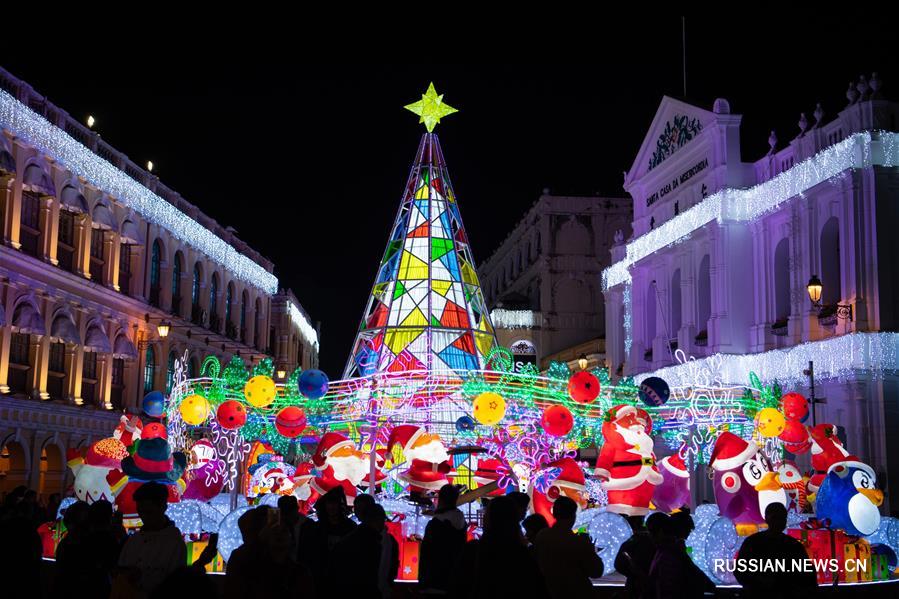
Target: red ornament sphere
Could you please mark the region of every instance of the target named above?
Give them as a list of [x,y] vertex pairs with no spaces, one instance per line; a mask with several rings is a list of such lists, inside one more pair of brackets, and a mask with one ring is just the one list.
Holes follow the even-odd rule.
[[307,419],[305,413],[301,408],[294,406],[290,406],[284,408],[278,412],[275,421],[275,429],[282,435],[288,438],[295,438],[301,435],[307,424]]
[[165,426],[157,422],[150,422],[152,423],[145,424],[141,431],[141,439],[149,439],[158,438],[167,439],[167,431]]
[[568,391],[571,398],[576,402],[582,404],[588,404],[594,401],[598,396],[600,392],[600,383],[596,376],[586,371],[582,371],[576,373],[570,377],[568,385]]
[[229,400],[220,404],[216,412],[216,418],[220,426],[227,430],[234,430],[243,426],[247,419],[247,413],[245,408],[238,400]]
[[782,406],[784,415],[787,420],[803,421],[808,416],[809,410],[808,402],[801,394],[794,392],[786,393],[782,398]]
[[778,437],[784,442],[784,448],[789,452],[797,455],[806,453],[810,449],[811,443],[808,431],[805,426],[796,420],[786,420],[784,429]]
[[570,411],[565,406],[557,405],[547,407],[542,416],[541,423],[544,429],[549,435],[557,437],[562,437],[568,434],[572,429],[574,425],[573,417]]

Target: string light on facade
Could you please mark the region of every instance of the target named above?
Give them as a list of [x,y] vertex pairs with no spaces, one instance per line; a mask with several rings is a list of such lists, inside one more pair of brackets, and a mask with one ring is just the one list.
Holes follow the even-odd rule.
[[534,311],[528,310],[517,310],[493,309],[490,314],[494,326],[507,329],[527,329],[535,327],[539,325]]
[[278,281],[275,276],[168,202],[96,154],[62,130],[20,102],[4,90],[0,90],[0,127],[25,140],[86,181],[110,194],[127,207],[132,209],[150,222],[170,231],[175,237],[206,255],[232,273],[239,279],[270,294],[277,293]]
[[319,343],[317,332],[306,317],[293,302],[288,302],[290,317],[294,325],[298,327],[305,340],[318,349]]
[[[723,379],[732,384],[749,384],[749,372],[763,373],[767,380],[776,380],[785,385],[799,385],[807,383],[807,379],[803,372],[811,360],[815,363],[815,377],[822,380],[831,379],[844,380],[856,371],[869,371],[876,377],[882,376],[884,371],[899,369],[899,333],[852,333],[829,339],[805,343],[784,349],[777,349],[761,353],[744,355],[718,354],[705,358],[695,360],[696,364],[702,367],[715,365]],[[634,376],[637,382],[652,376],[661,377],[673,387],[694,385],[693,373],[681,365],[675,365]]]
[[874,166],[896,166],[899,155],[899,134],[879,131],[857,133],[834,145],[829,147],[771,179],[746,190],[724,189],[712,195],[693,207],[627,244],[626,258],[603,270],[602,281],[605,290],[630,280],[630,268],[639,261],[668,246],[676,244],[686,239],[694,232],[712,221],[752,221],[798,195],[806,193],[818,184],[830,180],[846,170]]

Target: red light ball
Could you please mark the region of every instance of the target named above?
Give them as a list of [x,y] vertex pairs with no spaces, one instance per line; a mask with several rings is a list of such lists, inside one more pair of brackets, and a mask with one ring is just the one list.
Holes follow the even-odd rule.
[[282,435],[288,438],[295,438],[301,435],[307,424],[307,419],[305,413],[301,408],[294,406],[290,406],[284,408],[278,412],[275,422],[275,429]]
[[596,376],[586,371],[582,371],[576,373],[570,377],[568,385],[568,391],[571,398],[576,402],[582,404],[588,404],[594,401],[598,396],[600,392],[600,383]]
[[167,431],[165,426],[157,422],[150,422],[152,423],[145,424],[141,431],[141,439],[149,439],[158,438],[167,439]]
[[234,430],[240,428],[246,423],[247,417],[247,413],[245,408],[241,403],[236,400],[229,400],[221,403],[216,412],[216,418],[220,426],[227,430]]
[[557,437],[562,437],[568,434],[572,429],[574,425],[573,417],[570,411],[565,406],[557,405],[547,407],[542,416],[541,423],[547,434]]
[[809,408],[807,400],[801,394],[794,392],[786,393],[782,398],[782,406],[784,415],[787,420],[803,421],[809,415]]

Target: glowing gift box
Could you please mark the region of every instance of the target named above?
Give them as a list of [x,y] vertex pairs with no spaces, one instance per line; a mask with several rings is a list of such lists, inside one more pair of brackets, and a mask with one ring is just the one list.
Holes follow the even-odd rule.
[[[193,564],[200,556],[208,544],[208,540],[198,540],[186,543],[187,551],[187,565]],[[213,561],[205,566],[206,572],[225,572],[225,563],[220,553],[217,553]]]
[[873,566],[870,543],[862,539],[857,541],[843,545],[843,570],[841,577],[841,581],[850,582],[861,582],[873,580]]
[[[809,557],[814,560],[826,560],[835,559],[839,560],[840,570],[843,570],[844,546],[851,541],[851,537],[847,536],[843,531],[824,528],[809,528],[788,529],[786,533],[800,541],[804,546]],[[829,583],[834,581],[834,574],[828,566],[816,569],[818,583]],[[841,573],[837,573],[838,579],[842,579]]]

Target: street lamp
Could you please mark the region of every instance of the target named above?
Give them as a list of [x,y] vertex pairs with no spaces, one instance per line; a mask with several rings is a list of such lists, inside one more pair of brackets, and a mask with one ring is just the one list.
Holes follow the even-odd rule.
[[168,337],[171,327],[171,323],[168,321],[162,321],[157,327],[157,331],[160,339],[164,339]]
[[[807,291],[813,307],[819,308],[819,318],[827,307],[822,305],[821,300],[823,289],[823,284],[817,275],[812,275],[807,284]],[[831,307],[834,309],[833,315],[839,319],[853,321],[853,310],[851,304],[837,304]]]
[[588,363],[587,355],[582,353],[579,358],[578,360],[578,364],[580,368],[582,371],[587,369]]
[[276,371],[276,375],[279,380],[281,380],[285,379],[286,375],[286,370],[282,368],[281,368]]

